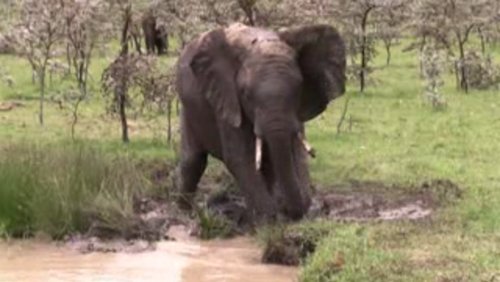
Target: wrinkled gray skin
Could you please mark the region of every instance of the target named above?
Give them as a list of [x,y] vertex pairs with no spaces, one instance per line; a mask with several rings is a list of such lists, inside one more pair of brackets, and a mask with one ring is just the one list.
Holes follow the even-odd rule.
[[[206,167],[208,154],[223,161],[236,180],[245,197],[251,214],[258,219],[272,218],[280,212],[292,219],[300,219],[307,211],[311,202],[309,177],[307,163],[307,153],[299,137],[304,134],[304,123],[323,112],[331,100],[343,94],[345,90],[345,47],[342,39],[334,28],[326,25],[319,25],[290,29],[279,33],[268,30],[250,27],[237,23],[226,28],[213,30],[201,35],[186,46],[181,55],[177,67],[177,85],[183,109],[181,116],[181,138],[182,142],[180,171],[181,206],[189,208],[199,181]],[[262,163],[259,169],[256,164],[256,141],[259,137],[262,141]]]
[[148,54],[156,54],[161,55],[165,54],[168,50],[168,34],[164,27],[158,26],[157,25],[156,17],[151,13],[146,13],[143,17],[141,22],[145,40],[146,48]]

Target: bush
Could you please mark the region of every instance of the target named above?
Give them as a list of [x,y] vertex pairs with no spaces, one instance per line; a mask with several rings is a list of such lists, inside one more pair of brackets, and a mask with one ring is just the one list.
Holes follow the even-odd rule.
[[482,90],[489,89],[499,89],[500,85],[500,68],[495,65],[491,57],[487,56],[486,57],[476,52],[470,52],[466,54],[465,61],[465,69],[467,81],[470,87],[476,89]]
[[15,51],[10,42],[7,36],[0,34],[0,54],[14,54],[15,52]]
[[134,199],[149,191],[150,184],[142,174],[136,170],[135,165],[127,157],[112,157],[96,149],[83,145],[63,145],[59,146],[39,145],[30,145],[22,144],[0,148],[0,223],[3,227],[5,234],[15,236],[27,236],[39,231],[46,233],[56,238],[74,232],[84,232],[89,230],[93,221],[104,222],[115,228],[121,225],[126,225],[128,219],[133,217],[133,207]]
[[441,52],[431,47],[424,49],[421,56],[421,63],[423,74],[425,81],[425,90],[423,95],[425,100],[436,110],[442,110],[446,108],[447,102],[441,91],[442,86],[444,85],[443,74],[443,70],[445,63],[443,58],[444,56],[442,50]]

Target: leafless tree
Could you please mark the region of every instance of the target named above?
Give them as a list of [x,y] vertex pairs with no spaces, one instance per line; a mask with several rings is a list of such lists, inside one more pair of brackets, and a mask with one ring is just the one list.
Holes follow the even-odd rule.
[[17,53],[27,59],[38,78],[38,84],[40,93],[39,114],[39,121],[42,126],[44,123],[44,105],[46,90],[46,75],[49,62],[54,56],[54,52],[57,43],[61,40],[63,32],[63,16],[63,7],[60,0],[23,0],[21,4],[20,19],[15,29],[11,34],[12,46],[14,46]]
[[466,56],[468,51],[468,44],[472,35],[475,30],[482,29],[490,24],[495,19],[497,11],[495,12],[493,0],[477,0],[473,1],[465,0],[450,0],[444,1],[422,0],[414,1],[412,12],[414,15],[412,24],[417,34],[424,38],[430,38],[448,51],[450,55],[457,57],[455,65],[458,83],[459,87],[467,93],[469,90],[469,84],[467,74]]
[[381,21],[382,17],[375,15],[380,9],[390,10],[397,9],[407,3],[407,1],[401,0],[339,0],[327,1],[315,0],[320,2],[320,15],[327,18],[331,22],[336,22],[341,26],[342,32],[344,37],[348,43],[351,60],[351,71],[355,72],[358,79],[360,92],[364,92],[367,82],[368,75],[371,71],[370,62],[376,54],[375,44],[379,34],[377,28],[377,24]]
[[[172,122],[171,124],[172,103],[175,97],[175,92],[173,88],[173,72],[162,72],[157,57],[134,53],[120,56],[105,70],[102,79],[104,94],[108,102],[108,108],[109,112],[118,114],[122,123],[122,138],[123,142],[129,142],[127,116],[127,109],[140,111],[146,107],[148,110],[163,113],[166,111],[168,119],[167,128],[167,136],[169,143],[172,138]],[[123,91],[123,85],[126,85],[128,91]]]
[[106,38],[110,31],[110,25],[106,22],[107,18],[106,15],[109,11],[106,1],[78,0],[60,0],[63,7],[64,25],[64,38],[67,46],[66,50],[70,65],[73,69],[74,77],[78,91],[77,97],[67,97],[72,103],[72,113],[73,119],[71,127],[71,135],[74,139],[76,125],[78,122],[78,113],[80,105],[87,96],[88,90],[89,69],[96,45]]
[[407,10],[409,6],[405,5],[399,5],[395,6],[384,6],[379,9],[375,15],[376,17],[376,31],[377,37],[383,44],[386,51],[386,65],[390,65],[392,56],[391,51],[393,46],[398,43],[398,41],[402,35],[405,27],[405,22],[409,20],[410,16]]

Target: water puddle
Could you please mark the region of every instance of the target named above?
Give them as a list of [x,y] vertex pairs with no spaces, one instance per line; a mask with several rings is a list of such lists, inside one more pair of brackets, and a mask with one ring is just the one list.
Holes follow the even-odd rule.
[[84,254],[73,248],[55,243],[45,243],[33,241],[20,241],[0,242],[0,281],[4,282],[19,281],[27,282],[36,281],[93,281],[113,282],[152,281],[187,282],[236,281],[240,282],[261,281],[296,281],[297,272],[296,268],[271,265],[265,265],[260,262],[261,252],[254,242],[248,238],[243,237],[229,240],[217,240],[208,242],[190,241],[169,241],[157,243],[155,250],[137,253],[102,253],[96,252]]

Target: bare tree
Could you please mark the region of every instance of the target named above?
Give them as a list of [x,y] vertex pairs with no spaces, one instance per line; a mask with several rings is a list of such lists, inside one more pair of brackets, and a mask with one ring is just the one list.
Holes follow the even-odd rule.
[[175,34],[180,41],[180,48],[184,47],[187,42],[196,35],[209,29],[217,25],[215,19],[211,18],[204,2],[209,0],[158,0],[151,3],[151,8],[158,20],[158,24],[165,26],[170,32],[170,34]]
[[351,67],[356,73],[359,81],[359,86],[360,92],[364,92],[367,82],[367,77],[371,70],[369,65],[376,53],[375,44],[378,35],[376,27],[376,21],[377,17],[374,16],[378,9],[384,8],[387,10],[396,9],[404,5],[406,1],[362,0],[337,0],[328,2],[320,6],[325,11],[326,17],[333,19],[339,22],[342,27],[343,34],[349,44],[349,49],[352,60]]
[[3,32],[14,23],[15,19],[16,19],[20,9],[19,1],[13,0],[4,0],[0,2],[0,18],[2,19],[0,22],[0,32]]
[[14,42],[11,44],[16,47],[16,52],[27,59],[38,78],[38,84],[40,93],[39,114],[39,121],[42,126],[44,123],[44,105],[46,89],[46,75],[49,62],[54,56],[54,50],[62,35],[63,6],[59,0],[24,0],[21,4],[20,22],[16,27],[11,38]]
[[75,97],[68,97],[72,102],[73,107],[72,112],[73,119],[71,127],[71,135],[73,139],[75,135],[75,128],[78,121],[78,113],[81,102],[87,97],[88,89],[89,68],[91,63],[92,56],[96,46],[109,32],[110,28],[106,21],[106,15],[109,10],[104,1],[78,0],[60,0],[64,10],[64,38],[67,45],[67,56],[73,70],[74,77],[79,94]]
[[[469,84],[467,74],[466,56],[468,51],[467,46],[472,34],[475,30],[482,29],[490,23],[495,16],[492,0],[478,0],[474,1],[464,0],[450,0],[444,1],[420,0],[414,2],[412,12],[414,15],[413,27],[417,34],[427,38],[431,38],[448,51],[450,55],[457,57],[455,66],[459,87],[467,93],[469,90]],[[459,55],[455,55],[457,51]]]
[[392,56],[391,51],[392,47],[397,44],[402,34],[404,28],[404,24],[409,18],[407,11],[408,5],[399,5],[395,7],[391,6],[384,6],[377,11],[376,15],[376,30],[377,36],[382,42],[386,51],[386,65],[390,65]]
[[173,135],[172,128],[172,123],[173,103],[176,97],[175,80],[175,69],[160,65],[157,58],[153,56],[147,56],[147,63],[142,65],[142,69],[140,67],[132,78],[132,82],[135,88],[138,88],[141,95],[141,104],[140,111],[142,112],[145,107],[149,113],[167,114],[167,142],[171,144]]
[[[172,125],[171,121],[172,103],[175,97],[175,92],[173,88],[173,79],[174,75],[173,70],[166,72],[161,72],[157,57],[132,53],[131,54],[119,56],[104,72],[102,80],[102,85],[105,97],[108,101],[108,108],[109,112],[119,114],[122,125],[122,138],[123,142],[129,142],[127,118],[127,110],[136,110],[141,112],[145,107],[150,112],[164,113],[166,111],[168,119],[167,136],[169,143],[172,138]],[[126,92],[123,91],[123,84],[127,87]]]
[[316,3],[310,0],[195,0],[157,0],[152,2],[152,9],[162,25],[166,26],[171,33],[176,34],[180,41],[181,49],[191,38],[200,33],[218,26],[224,26],[236,21],[256,26],[278,28],[292,25],[317,22],[317,18],[315,14],[317,10]]

